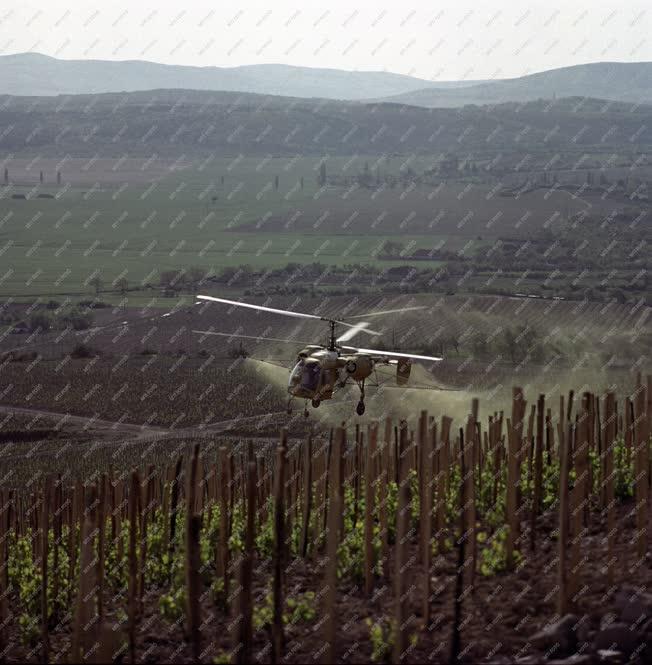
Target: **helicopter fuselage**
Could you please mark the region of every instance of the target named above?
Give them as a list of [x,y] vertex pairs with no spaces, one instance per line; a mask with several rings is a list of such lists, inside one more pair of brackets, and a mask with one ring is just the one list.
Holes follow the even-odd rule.
[[374,363],[371,357],[363,354],[353,354],[341,355],[338,350],[332,350],[314,345],[303,349],[298,355],[297,361],[290,373],[288,384],[288,393],[293,397],[318,401],[331,399],[335,390],[339,387],[343,387],[349,377],[359,383],[364,381],[373,371]]

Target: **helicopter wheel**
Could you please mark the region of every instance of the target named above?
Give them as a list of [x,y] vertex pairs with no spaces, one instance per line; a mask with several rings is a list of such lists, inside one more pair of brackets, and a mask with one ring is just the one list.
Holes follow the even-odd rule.
[[309,412],[307,408],[307,406],[304,410],[304,417],[307,418],[309,417]]
[[314,399],[312,399],[311,403],[313,408],[318,408],[320,405],[320,399],[316,398]]
[[356,407],[356,411],[357,415],[362,416],[365,412],[365,405],[363,401],[361,401],[363,400],[359,401]]

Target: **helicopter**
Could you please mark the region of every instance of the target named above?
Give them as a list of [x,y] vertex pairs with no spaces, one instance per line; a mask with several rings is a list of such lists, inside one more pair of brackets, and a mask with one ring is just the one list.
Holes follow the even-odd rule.
[[[316,410],[322,401],[331,400],[335,392],[354,382],[361,392],[355,411],[361,417],[365,412],[365,385],[378,366],[396,366],[396,382],[398,386],[407,386],[413,359],[434,362],[442,361],[441,357],[357,347],[342,344],[361,332],[378,337],[380,333],[369,328],[369,322],[362,320],[352,323],[352,319],[364,319],[377,316],[402,313],[408,311],[426,309],[422,306],[406,307],[346,317],[347,321],[311,314],[279,309],[205,295],[196,295],[197,299],[251,309],[289,317],[321,320],[329,325],[328,344],[307,344],[298,352],[294,366],[291,368],[287,387],[288,397],[287,410],[290,414],[294,398],[305,400],[304,415],[308,416],[308,401]],[[255,336],[230,334],[204,330],[192,330],[197,334],[262,339]],[[265,338],[271,341],[302,344],[293,340],[273,338]],[[338,326],[348,328],[338,336],[336,332]]]

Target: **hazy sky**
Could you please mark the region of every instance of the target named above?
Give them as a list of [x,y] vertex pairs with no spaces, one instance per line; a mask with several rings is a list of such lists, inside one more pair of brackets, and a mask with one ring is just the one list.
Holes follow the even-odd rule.
[[140,59],[179,64],[229,66],[269,62],[321,67],[393,71],[435,80],[509,77],[571,64],[604,60],[633,61],[652,60],[652,4],[637,0],[622,2],[553,1],[532,3],[512,2],[349,2],[340,0],[316,3],[279,0],[272,2],[181,2],[168,0],[94,3],[81,0],[37,2],[4,0],[0,6],[0,54],[35,51],[63,58]]

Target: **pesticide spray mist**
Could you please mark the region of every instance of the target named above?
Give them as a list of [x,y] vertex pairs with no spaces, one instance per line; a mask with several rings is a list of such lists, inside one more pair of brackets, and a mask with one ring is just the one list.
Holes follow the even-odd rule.
[[[513,372],[502,376],[500,381],[487,388],[479,388],[472,385],[462,388],[456,388],[435,380],[432,374],[423,366],[414,363],[408,387],[397,386],[394,378],[383,375],[383,384],[379,387],[368,387],[365,396],[366,411],[363,417],[356,416],[355,407],[360,395],[357,385],[349,385],[336,392],[333,400],[324,402],[315,410],[308,404],[310,422],[316,425],[327,428],[337,426],[344,422],[349,424],[358,423],[365,426],[372,421],[382,421],[388,416],[395,420],[403,418],[413,421],[417,419],[420,411],[425,410],[438,421],[443,415],[453,418],[455,427],[462,426],[471,410],[471,404],[474,397],[479,399],[479,418],[484,421],[488,415],[502,411],[509,417],[511,413],[512,387],[517,385],[523,388],[528,404],[534,404],[540,394],[545,394],[555,420],[558,414],[559,395],[567,395],[572,388],[578,396],[584,391],[600,392],[608,389],[623,390],[632,388],[633,382],[628,385],[628,376],[617,374],[593,367],[576,368],[552,372],[531,368],[526,372]],[[262,379],[269,382],[286,396],[289,369],[257,360],[247,359]],[[294,400],[293,407],[295,413],[304,408],[303,400]]]

